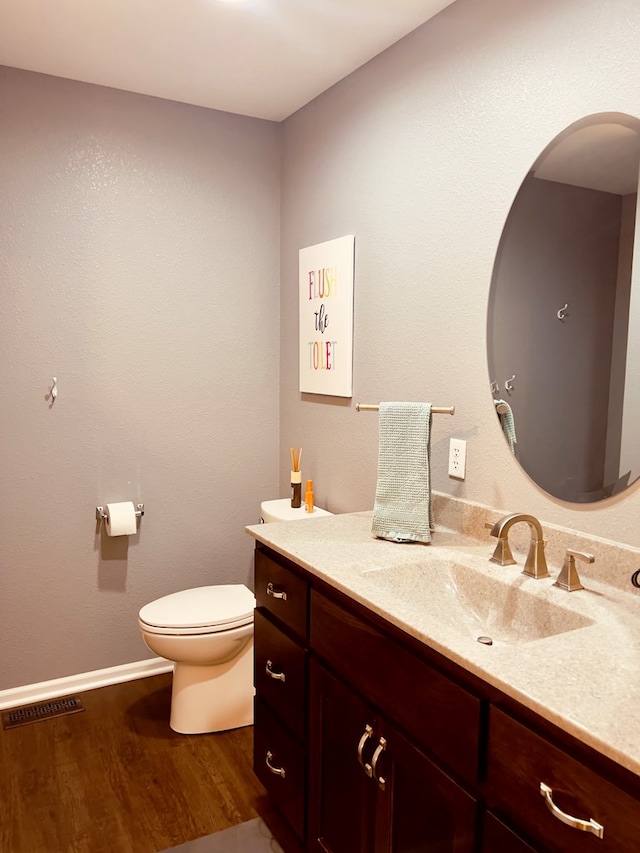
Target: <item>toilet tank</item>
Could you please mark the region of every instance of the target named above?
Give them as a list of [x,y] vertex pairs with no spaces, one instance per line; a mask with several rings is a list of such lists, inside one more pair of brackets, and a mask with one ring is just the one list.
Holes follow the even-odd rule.
[[265,501],[261,502],[261,522],[268,523],[281,521],[300,520],[316,518],[322,516],[329,516],[333,514],[318,507],[314,507],[314,513],[308,513],[304,504],[298,508],[292,508],[290,498]]

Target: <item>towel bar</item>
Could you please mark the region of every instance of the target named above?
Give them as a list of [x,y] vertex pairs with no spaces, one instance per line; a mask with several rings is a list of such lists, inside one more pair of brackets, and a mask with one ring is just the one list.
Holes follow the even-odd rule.
[[[432,407],[431,409],[432,413],[439,414],[444,414],[455,415],[455,406],[450,407]],[[379,411],[379,405],[375,404],[364,404],[358,403],[355,407],[356,411]]]

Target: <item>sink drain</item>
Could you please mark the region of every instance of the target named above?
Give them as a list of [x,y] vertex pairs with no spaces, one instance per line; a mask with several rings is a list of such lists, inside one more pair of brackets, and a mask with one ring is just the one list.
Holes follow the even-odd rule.
[[484,644],[489,646],[493,644],[493,641],[491,637],[484,635],[482,635],[477,638],[477,642]]

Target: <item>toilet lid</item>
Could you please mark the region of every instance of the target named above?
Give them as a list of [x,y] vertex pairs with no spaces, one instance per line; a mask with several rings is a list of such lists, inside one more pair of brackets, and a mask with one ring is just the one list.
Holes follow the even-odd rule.
[[225,630],[250,623],[253,619],[253,610],[255,606],[255,598],[246,586],[238,584],[207,586],[180,591],[155,600],[144,606],[139,613],[139,620],[152,627],[171,629],[212,629]]

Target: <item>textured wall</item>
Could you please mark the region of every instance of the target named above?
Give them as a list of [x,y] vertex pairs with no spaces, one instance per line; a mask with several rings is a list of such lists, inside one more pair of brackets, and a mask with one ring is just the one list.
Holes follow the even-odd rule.
[[[9,69],[0,69],[0,339],[2,488],[0,492],[0,689],[142,659],[149,655],[137,632],[139,606],[175,589],[218,582],[249,582],[252,546],[242,527],[257,520],[260,500],[277,495],[277,447],[280,129],[278,125]],[[146,503],[140,534],[127,540],[101,540],[94,521],[96,504],[129,499]],[[59,395],[53,407],[46,397],[53,376],[58,377]]]
[[[336,512],[372,507],[374,500],[378,417],[353,411],[356,400],[417,399],[458,407],[455,418],[436,417],[433,440],[434,488],[640,546],[638,489],[605,504],[568,507],[547,497],[528,480],[507,451],[490,402],[485,351],[486,310],[492,266],[504,220],[521,181],[541,150],[562,128],[588,113],[618,111],[640,115],[640,6],[633,0],[458,0],[455,4],[289,119],[283,126],[280,449],[278,445],[278,350],[279,128],[272,124],[7,69],[0,70],[0,433],[3,487],[0,491],[0,689],[139,659],[147,655],[135,628],[138,608],[152,598],[178,588],[218,581],[248,581],[252,544],[241,528],[256,518],[262,497],[288,493],[288,447],[303,445],[304,474],[315,479],[317,500]],[[356,233],[354,401],[299,395],[297,381],[297,249],[347,233]],[[93,508],[100,502],[130,498],[147,504],[141,534],[123,545],[96,537]],[[468,440],[468,475],[463,484],[446,477],[447,440],[454,435]],[[46,397],[54,374],[61,392],[53,408]]]
[[[486,310],[493,263],[504,221],[520,184],[542,149],[567,125],[588,114],[613,110],[640,115],[640,5],[634,0],[458,0],[439,15],[287,120],[283,132],[283,167],[281,377],[281,459],[291,444],[303,444],[304,477],[313,477],[318,502],[337,512],[373,507],[377,454],[377,415],[354,412],[356,401],[419,400],[456,407],[456,417],[439,416],[434,420],[432,470],[435,489],[511,511],[533,512],[544,520],[640,546],[638,487],[603,504],[570,506],[548,497],[525,476],[507,450],[492,406],[486,359]],[[356,237],[354,401],[299,394],[297,382],[297,249],[352,232]],[[449,437],[467,439],[467,479],[463,484],[446,476]],[[281,465],[282,488],[287,472]]]

